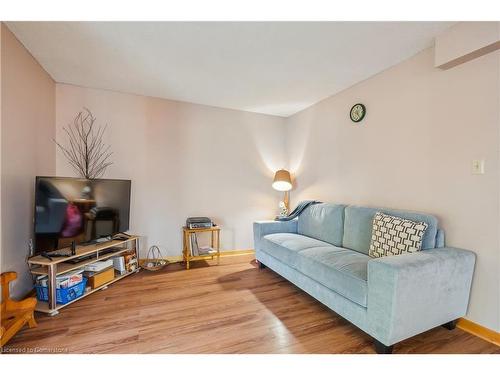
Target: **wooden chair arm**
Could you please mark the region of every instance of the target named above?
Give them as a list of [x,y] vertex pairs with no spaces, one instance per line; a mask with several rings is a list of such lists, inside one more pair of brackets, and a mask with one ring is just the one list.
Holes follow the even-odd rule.
[[29,297],[25,299],[20,301],[9,300],[6,301],[6,312],[10,313],[18,311],[27,310],[34,310],[35,306],[36,306],[37,302],[36,298],[32,297]]
[[10,295],[9,288],[9,283],[17,278],[17,273],[15,272],[5,272],[1,274],[0,275],[1,294],[1,298],[2,302],[4,302],[8,300]]
[[9,283],[9,282],[14,280],[17,279],[17,273],[15,272],[5,272],[1,274],[0,275],[0,283],[2,286]]

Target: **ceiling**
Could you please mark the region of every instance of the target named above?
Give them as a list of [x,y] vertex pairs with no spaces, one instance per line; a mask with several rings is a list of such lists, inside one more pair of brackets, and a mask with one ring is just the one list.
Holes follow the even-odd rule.
[[9,28],[56,81],[89,87],[157,97],[286,117],[406,59],[432,45],[435,36],[453,24],[449,22],[6,22]]

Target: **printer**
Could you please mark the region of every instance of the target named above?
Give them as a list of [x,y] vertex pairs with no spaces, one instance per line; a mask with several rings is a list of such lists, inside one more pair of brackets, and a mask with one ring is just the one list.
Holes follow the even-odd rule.
[[206,217],[188,217],[186,221],[186,226],[189,230],[190,229],[211,228],[214,224],[210,218]]

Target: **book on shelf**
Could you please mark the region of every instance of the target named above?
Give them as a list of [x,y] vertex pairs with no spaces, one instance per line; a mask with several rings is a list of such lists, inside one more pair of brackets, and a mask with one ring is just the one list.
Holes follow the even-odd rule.
[[[56,276],[56,289],[63,289],[68,288],[80,283],[83,279],[83,275],[84,271],[83,269],[73,270]],[[48,275],[44,275],[36,277],[36,284],[44,287],[48,287]]]
[[211,247],[207,246],[201,246],[203,247],[199,247],[198,251],[199,255],[211,255],[216,253],[218,252]]
[[190,245],[191,252],[191,256],[198,256],[199,254],[199,248],[198,244],[197,237],[196,233],[191,233],[190,236],[190,241],[191,247]]
[[216,253],[218,252],[211,247],[209,246],[199,246],[196,233],[191,233],[190,236],[190,252],[191,256],[202,256],[211,255]]

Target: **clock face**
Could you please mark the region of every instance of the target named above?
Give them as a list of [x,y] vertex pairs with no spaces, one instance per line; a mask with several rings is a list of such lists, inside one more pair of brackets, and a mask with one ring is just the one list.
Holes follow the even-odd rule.
[[366,109],[364,105],[360,103],[358,103],[353,106],[350,111],[350,117],[353,122],[360,122],[364,117],[366,113]]

